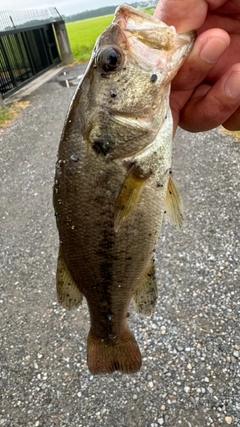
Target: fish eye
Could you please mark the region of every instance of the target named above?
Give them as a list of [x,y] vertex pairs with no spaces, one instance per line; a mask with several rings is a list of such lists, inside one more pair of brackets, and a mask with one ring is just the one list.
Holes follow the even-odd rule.
[[106,47],[100,51],[97,57],[97,62],[100,67],[106,72],[109,72],[114,71],[119,68],[119,67],[123,61],[123,52],[116,46],[108,46]]

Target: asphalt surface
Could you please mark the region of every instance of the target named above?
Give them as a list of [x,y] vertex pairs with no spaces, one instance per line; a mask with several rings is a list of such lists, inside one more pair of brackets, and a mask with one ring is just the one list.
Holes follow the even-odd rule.
[[52,203],[52,190],[56,154],[66,112],[77,81],[85,66],[70,67],[27,97],[31,104],[0,135],[1,200],[0,209],[0,266],[1,270],[0,321],[1,401],[0,426],[87,427],[105,426],[130,427],[147,427],[170,426],[197,427],[240,426],[240,317],[239,260],[240,256],[239,215],[240,210],[239,173],[240,141],[220,129],[200,134],[192,134],[179,131],[175,139],[174,158],[174,173],[182,193],[185,207],[185,226],[182,234],[165,223],[160,239],[157,254],[159,297],[156,313],[150,318],[138,317],[131,308],[129,321],[142,351],[143,367],[139,373],[132,375],[92,376],[88,371],[86,363],[86,340],[89,327],[89,318],[85,301],[78,311],[67,312],[56,303],[55,274],[58,240]]

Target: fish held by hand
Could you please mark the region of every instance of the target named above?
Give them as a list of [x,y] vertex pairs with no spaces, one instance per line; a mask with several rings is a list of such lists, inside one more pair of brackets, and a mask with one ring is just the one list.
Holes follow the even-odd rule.
[[172,141],[172,119],[169,103],[170,84],[191,48],[194,38],[193,33],[177,34],[174,27],[170,27],[154,18],[127,5],[117,8],[112,24],[97,40],[88,66],[71,103],[65,123],[59,147],[55,178],[53,199],[60,244],[57,271],[57,291],[59,303],[69,310],[81,305],[83,295],[87,301],[91,323],[88,339],[87,357],[89,370],[93,374],[106,374],[118,370],[123,373],[135,373],[141,368],[141,353],[127,322],[129,307],[132,300],[138,313],[150,316],[156,307],[157,291],[154,262],[154,254],[165,211],[169,211],[169,216],[180,228],[182,220],[180,199],[171,177]]

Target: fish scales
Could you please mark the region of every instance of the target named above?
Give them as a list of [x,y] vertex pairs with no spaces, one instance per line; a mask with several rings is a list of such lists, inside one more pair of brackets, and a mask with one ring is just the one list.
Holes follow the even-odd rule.
[[138,312],[149,315],[153,312],[156,304],[156,283],[154,267],[154,255],[165,209],[173,212],[174,221],[181,223],[181,213],[177,193],[171,178],[172,140],[172,119],[169,104],[170,83],[190,49],[194,38],[192,33],[178,35],[173,27],[168,26],[152,17],[129,6],[124,5],[117,8],[112,25],[97,39],[88,67],[69,108],[59,147],[54,186],[53,200],[60,241],[57,274],[57,290],[59,302],[68,310],[81,305],[82,295],[86,298],[90,315],[91,325],[88,337],[88,368],[94,374],[113,373],[116,369],[124,373],[135,373],[141,368],[141,356],[139,348],[127,322],[129,306],[133,298]]

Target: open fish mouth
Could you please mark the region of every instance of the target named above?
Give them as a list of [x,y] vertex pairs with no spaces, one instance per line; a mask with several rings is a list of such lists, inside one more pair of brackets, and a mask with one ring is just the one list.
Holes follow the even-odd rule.
[[[189,41],[194,38],[194,32],[183,33],[179,35],[173,26],[169,26],[153,17],[150,14],[146,19],[146,14],[140,11],[125,6],[121,6],[117,9],[114,22],[121,27],[122,30],[125,34],[128,41],[128,48],[138,61],[151,68],[156,68],[167,67],[168,63],[174,61],[179,61],[183,54],[183,50],[189,51]],[[165,51],[165,55],[163,57],[163,51]],[[177,54],[177,58],[175,59],[175,54]]]

